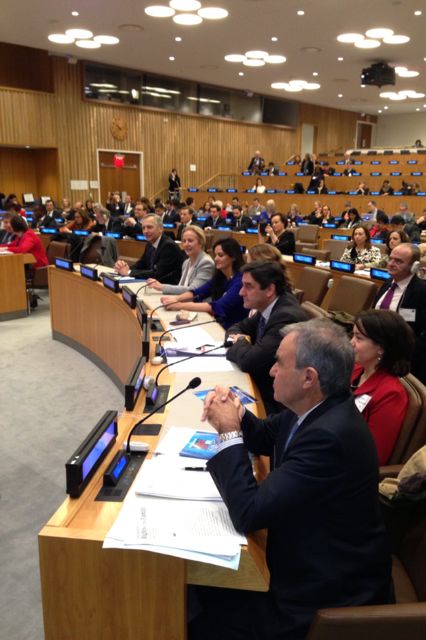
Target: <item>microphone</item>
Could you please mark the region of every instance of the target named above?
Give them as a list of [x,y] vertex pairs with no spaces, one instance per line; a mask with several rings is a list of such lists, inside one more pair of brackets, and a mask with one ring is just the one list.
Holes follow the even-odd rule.
[[188,383],[186,387],[174,396],[157,407],[134,425],[131,430],[128,436],[127,441],[126,454],[128,455],[131,453],[130,448],[130,441],[133,434],[137,427],[146,422],[150,417],[156,413],[162,408],[177,398],[188,390],[197,388],[201,383],[201,378],[195,377]]
[[182,326],[176,327],[169,329],[165,330],[160,336],[158,342],[155,355],[161,356],[162,341],[166,334],[169,333],[175,332],[175,331],[187,328],[190,326],[191,328],[217,322],[214,318],[213,320],[200,322],[200,323],[193,324],[189,323]]
[[160,321],[158,320],[153,320],[153,314],[158,310],[162,308],[167,308],[168,304],[161,304],[154,308],[151,312],[149,318],[151,326],[151,330],[156,331],[162,331],[162,327]]

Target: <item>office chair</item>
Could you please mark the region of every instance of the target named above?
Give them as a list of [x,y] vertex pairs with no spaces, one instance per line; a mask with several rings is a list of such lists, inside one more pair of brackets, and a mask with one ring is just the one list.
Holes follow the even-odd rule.
[[328,290],[328,284],[330,277],[330,272],[326,270],[313,267],[306,266],[300,273],[297,278],[296,284],[298,289],[302,289],[304,293],[302,302],[310,302],[320,306]]

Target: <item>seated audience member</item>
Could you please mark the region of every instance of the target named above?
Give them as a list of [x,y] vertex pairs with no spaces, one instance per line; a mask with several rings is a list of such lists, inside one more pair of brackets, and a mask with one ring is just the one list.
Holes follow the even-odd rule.
[[[19,214],[25,218],[27,213],[18,200],[16,194],[12,193],[6,198],[6,200],[4,204],[4,208],[7,212],[9,210],[13,213]],[[12,209],[13,206],[13,211]]]
[[370,238],[373,238],[377,240],[386,240],[388,233],[388,229],[389,219],[387,215],[382,212],[378,212],[375,223],[370,232]]
[[67,198],[63,198],[61,204],[61,209],[62,215],[65,219],[69,220],[72,219],[68,217],[72,211],[71,204],[70,200]]
[[421,140],[420,139],[416,139],[414,145],[412,145],[416,148],[423,148],[423,145]]
[[53,200],[48,199],[45,204],[46,214],[40,220],[37,227],[52,228],[58,229],[65,221],[62,212],[55,208]]
[[263,158],[262,159],[261,154],[259,150],[257,150],[251,160],[248,166],[247,170],[252,172],[252,174],[258,174],[262,171],[263,171],[265,166],[265,162]]
[[218,205],[214,204],[210,206],[210,212],[203,224],[203,229],[209,230],[214,229],[225,224],[220,214],[220,209]]
[[29,229],[26,220],[21,216],[17,214],[10,218],[10,226],[14,234],[14,239],[7,244],[2,244],[1,246],[6,247],[9,252],[20,254],[29,253],[33,255],[35,259],[35,263],[30,267],[36,269],[48,265],[48,259],[44,248],[38,235],[33,230]]
[[270,261],[255,261],[242,267],[242,285],[240,293],[243,299],[245,309],[256,310],[255,314],[231,326],[227,332],[227,336],[234,344],[227,350],[227,359],[237,364],[241,370],[251,375],[259,390],[267,413],[278,413],[283,407],[274,400],[273,387],[269,372],[275,361],[275,354],[281,340],[280,330],[287,324],[307,320],[306,315],[291,292],[291,286],[286,277],[283,266]]
[[302,161],[300,154],[293,154],[286,160],[285,164],[300,165]]
[[[207,466],[228,509],[235,529],[246,534],[267,528],[266,558],[271,577],[268,593],[244,592],[236,595],[229,609],[230,589],[216,590],[217,598],[205,600],[205,607],[190,626],[190,640],[217,638],[304,639],[317,610],[326,607],[344,607],[390,603],[394,601],[391,574],[391,560],[377,492],[378,464],[376,449],[368,427],[354,404],[349,388],[354,363],[353,350],[344,331],[329,320],[310,320],[285,327],[272,370],[275,400],[288,407],[278,415],[262,420],[245,410],[228,390],[218,386],[206,399],[203,416],[219,433],[221,442]],[[274,469],[261,482],[254,476],[250,453],[274,456]],[[226,617],[216,614],[226,609]]]
[[303,219],[303,217],[301,214],[299,206],[299,205],[295,204],[295,203],[290,205],[290,208],[287,214],[287,218],[289,222],[290,225],[294,227],[298,225]]
[[414,223],[416,222],[416,218],[414,213],[410,211],[407,203],[405,202],[400,202],[398,215],[402,216],[403,219],[406,224],[409,223]]
[[372,222],[376,220],[377,216],[377,212],[382,211],[377,208],[377,204],[375,200],[370,200],[367,204],[367,212],[369,216],[369,220]]
[[242,206],[235,206],[232,210],[232,214],[231,227],[232,231],[245,231],[253,226],[251,218],[247,216],[242,215]]
[[248,215],[253,219],[257,219],[258,216],[262,213],[263,209],[263,208],[258,198],[253,198],[252,205],[249,206],[248,211]]
[[66,232],[70,233],[73,231],[79,230],[90,231],[94,225],[94,222],[90,219],[89,214],[84,210],[76,211],[73,220],[64,226],[60,227],[60,232]]
[[214,316],[219,323],[226,328],[246,317],[247,312],[244,308],[242,298],[238,295],[241,288],[242,276],[240,271],[243,261],[240,245],[232,237],[216,241],[213,246],[214,258],[216,270],[211,280],[200,287],[188,291],[177,296],[165,296],[161,298],[162,303],[167,305],[168,309],[208,312]]
[[335,224],[335,219],[331,212],[331,208],[327,205],[323,205],[322,210],[322,224]]
[[[124,236],[134,237],[143,233],[142,228],[142,221],[148,214],[148,212],[145,205],[141,203],[137,203],[134,207],[132,216],[125,218],[121,224],[121,218],[110,218],[110,225],[114,231],[117,230],[122,232]],[[115,229],[115,224],[118,228]]]
[[15,233],[12,228],[10,223],[12,218],[14,214],[6,212],[3,216],[0,232],[0,244],[5,245],[10,243],[15,237]]
[[390,185],[390,181],[388,180],[384,180],[382,184],[382,186],[379,191],[379,195],[385,195],[383,196],[393,195],[394,191],[393,187]]
[[[35,229],[39,229],[41,220],[45,217],[47,211],[45,205],[41,204],[35,204],[32,208],[32,219],[31,223],[27,218],[28,225],[29,223],[30,228]],[[62,212],[58,215],[62,216]]]
[[269,237],[268,238],[267,242],[273,245],[284,255],[292,255],[295,250],[295,240],[294,233],[288,229],[288,222],[287,218],[284,214],[276,213],[271,216],[270,224],[266,226],[265,230]]
[[276,211],[276,204],[274,200],[272,199],[268,199],[264,208],[260,214],[258,218],[258,222],[265,221],[269,222],[272,216],[275,215]]
[[404,219],[401,215],[396,215],[391,218],[390,225],[393,230],[404,230],[408,237],[411,242],[420,242],[420,229],[416,222],[410,222],[406,223]]
[[418,190],[418,185],[415,183],[409,183],[404,180],[402,180],[401,186],[399,190],[404,196],[411,195],[416,195]]
[[168,295],[177,295],[199,287],[210,281],[214,274],[215,267],[212,258],[205,252],[206,238],[203,230],[194,225],[184,226],[182,237],[181,246],[186,256],[182,266],[182,272],[180,280],[177,285],[163,284],[154,279],[149,278],[147,282],[149,287]]
[[309,215],[305,216],[304,220],[305,220],[310,224],[314,224],[321,225],[322,223],[322,206],[320,202],[315,200],[314,205],[314,209]]
[[426,209],[424,209],[422,210],[422,214],[416,221],[416,223],[420,230],[421,231],[425,231],[426,229]]
[[180,221],[178,224],[176,235],[176,239],[181,242],[182,236],[185,229],[196,224],[196,219],[193,218],[190,208],[187,206],[183,206],[180,210]]
[[312,175],[314,172],[314,163],[310,154],[306,153],[300,167],[301,172],[305,175]]
[[370,191],[368,187],[364,181],[361,181],[358,186],[356,191],[356,195],[368,195]]
[[124,201],[123,206],[123,214],[127,216],[131,216],[133,215],[134,205],[131,195],[127,194]]
[[266,189],[266,187],[263,183],[262,179],[259,177],[258,179],[257,177],[255,184],[252,188],[253,189],[258,193],[262,194],[265,193]]
[[406,233],[402,230],[395,230],[388,232],[385,242],[386,250],[385,254],[382,254],[380,260],[377,262],[372,264],[371,266],[385,269],[387,267],[390,254],[393,249],[397,246],[402,243],[408,243],[409,239]]
[[180,281],[183,256],[182,252],[177,244],[169,237],[163,233],[163,226],[160,218],[154,214],[149,214],[142,220],[142,230],[148,242],[143,255],[131,268],[124,260],[118,260],[115,265],[116,270],[121,276],[129,275],[134,278],[143,279],[152,278],[156,280],[171,284],[176,284]]
[[164,213],[163,224],[172,224],[176,225],[180,220],[180,212],[176,209],[177,205],[174,204],[171,200],[167,200],[165,204]]
[[123,215],[124,205],[121,200],[120,194],[118,192],[114,193],[110,192],[107,199],[106,207],[110,212],[110,214],[114,217]]
[[416,339],[411,368],[412,373],[426,385],[426,282],[416,275],[419,266],[420,254],[419,248],[415,245],[407,243],[401,243],[392,250],[388,262],[388,271],[392,279],[385,282],[376,297],[374,305],[375,309],[389,309],[398,312],[414,331]]
[[91,230],[94,233],[100,233],[104,234],[109,230],[108,226],[110,219],[110,214],[108,210],[103,208],[101,204],[97,203],[94,205],[95,219],[95,223]]
[[95,219],[95,215],[94,206],[95,204],[93,200],[91,199],[89,199],[85,201],[85,203],[84,210],[87,212],[91,220],[93,220]]
[[321,169],[318,169],[312,174],[311,179],[307,188],[307,192],[313,192],[317,194],[327,194],[328,192],[325,183],[324,179],[324,175]]
[[356,270],[365,268],[372,263],[379,261],[381,256],[381,252],[379,248],[371,245],[369,228],[365,225],[359,225],[353,229],[352,236],[352,241],[342,254],[341,261],[348,262],[355,264],[355,268]]
[[267,169],[269,177],[270,176],[274,176],[279,174],[279,167],[276,166],[274,162],[269,162],[268,165]]
[[370,429],[376,444],[380,466],[387,464],[398,438],[408,407],[408,394],[398,378],[407,374],[410,369],[410,362],[414,345],[414,333],[402,317],[394,311],[372,309],[359,313],[355,320],[352,342],[355,355],[355,365],[352,377],[352,388],[355,398],[355,403],[362,414]]

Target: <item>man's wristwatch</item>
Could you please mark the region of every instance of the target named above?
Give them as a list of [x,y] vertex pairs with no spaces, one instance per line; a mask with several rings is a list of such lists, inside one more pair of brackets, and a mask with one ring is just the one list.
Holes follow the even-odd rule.
[[233,430],[235,431],[226,432],[219,434],[219,437],[221,442],[225,442],[236,438],[243,437],[243,432],[240,430]]

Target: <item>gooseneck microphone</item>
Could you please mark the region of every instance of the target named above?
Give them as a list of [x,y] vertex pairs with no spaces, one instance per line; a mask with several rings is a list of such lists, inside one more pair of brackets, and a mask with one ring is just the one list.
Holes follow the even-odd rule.
[[126,454],[131,454],[130,445],[131,438],[133,434],[137,427],[146,422],[150,417],[156,413],[162,408],[180,396],[188,390],[197,388],[201,383],[201,378],[197,377],[191,379],[185,388],[168,400],[163,403],[157,407],[134,425],[131,430],[128,436],[127,441]]

